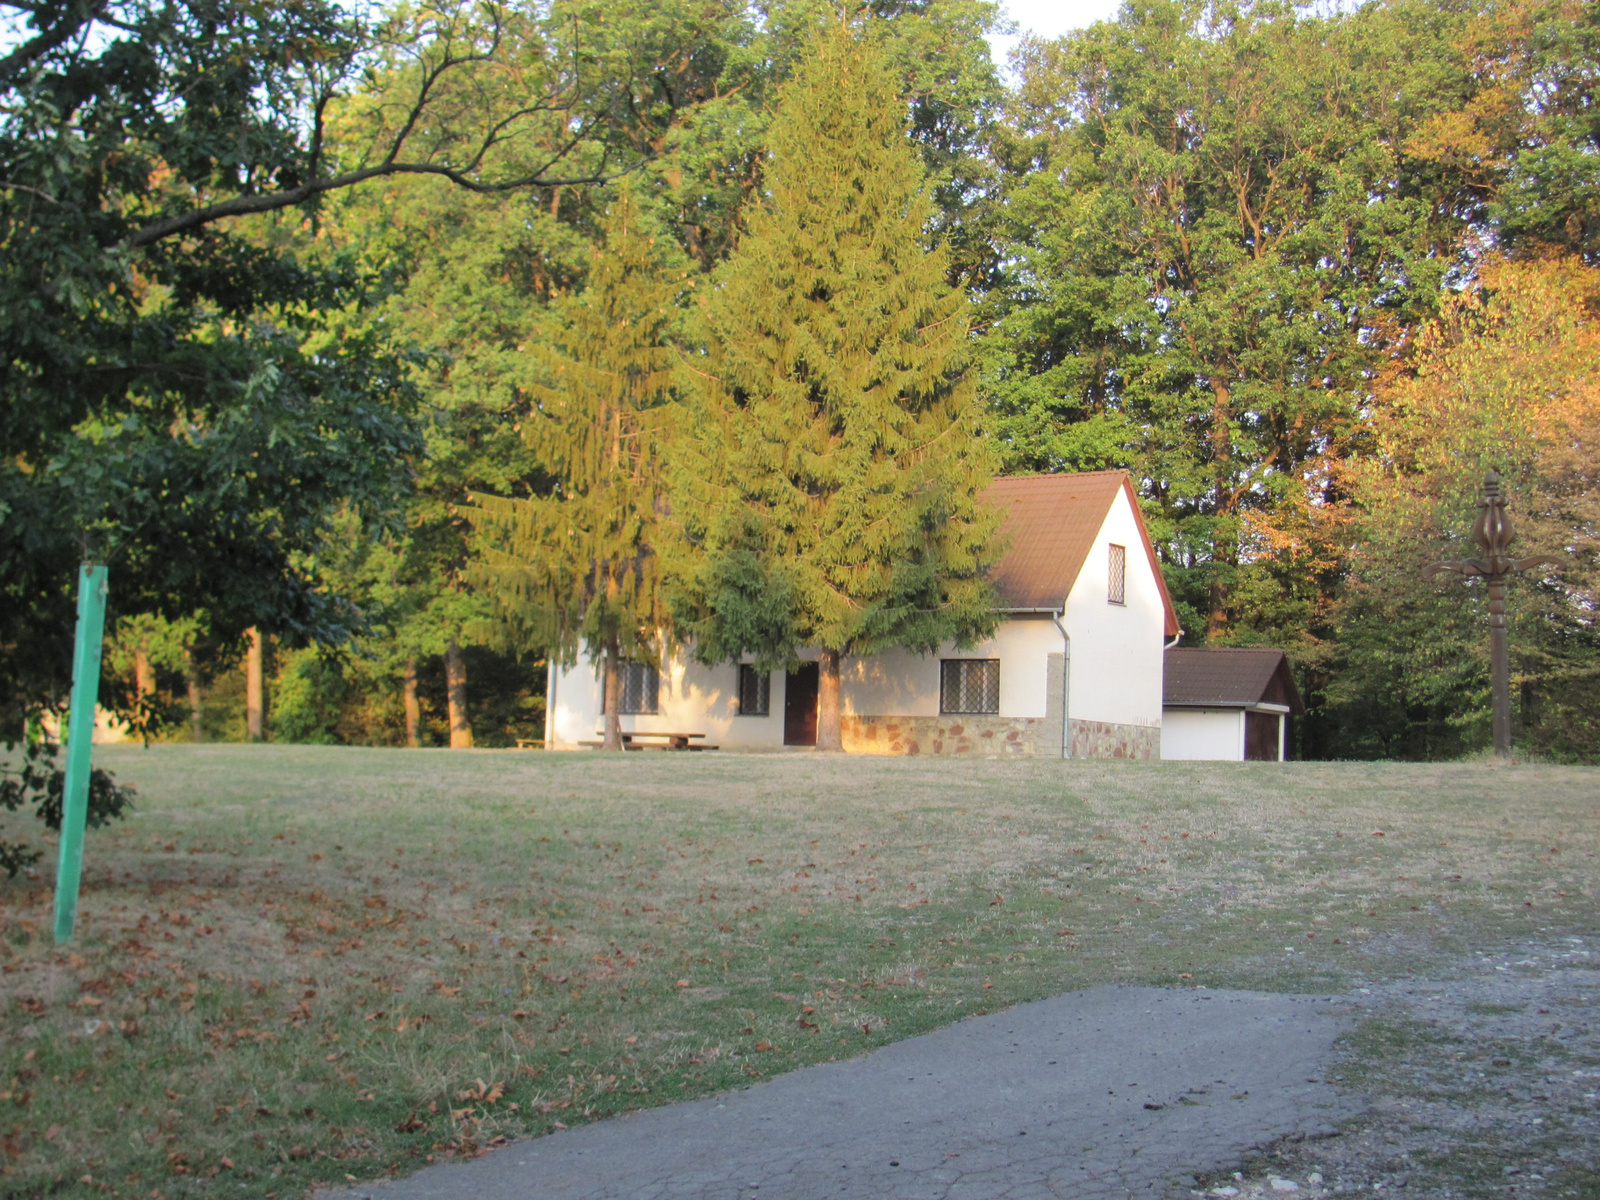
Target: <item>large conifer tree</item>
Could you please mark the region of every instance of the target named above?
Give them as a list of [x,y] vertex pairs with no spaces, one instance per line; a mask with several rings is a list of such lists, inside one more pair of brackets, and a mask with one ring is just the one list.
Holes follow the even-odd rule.
[[514,640],[546,646],[553,658],[571,663],[581,645],[602,659],[605,684],[604,749],[621,749],[618,708],[622,659],[651,659],[664,618],[656,547],[661,508],[660,428],[673,377],[671,335],[680,313],[674,302],[684,283],[684,272],[668,268],[665,250],[649,235],[631,191],[624,188],[609,212],[585,291],[558,302],[527,347],[532,377],[525,390],[531,402],[520,431],[551,481],[538,495],[511,498],[477,495],[474,516],[480,556],[474,577],[492,593],[500,617],[516,629]]
[[970,379],[967,298],[947,281],[948,257],[926,244],[932,209],[920,164],[906,135],[906,109],[878,46],[841,25],[825,32],[780,96],[762,190],[743,236],[706,305],[708,355],[693,373],[700,382],[693,432],[676,451],[676,515],[697,554],[681,604],[699,657],[712,662],[751,654],[769,667],[792,661],[803,644],[819,649],[818,749],[841,749],[840,658],[900,646],[930,651],[946,640],[969,642],[993,629],[992,594],[984,572],[996,520],[977,501],[992,474],[992,454],[980,435]]

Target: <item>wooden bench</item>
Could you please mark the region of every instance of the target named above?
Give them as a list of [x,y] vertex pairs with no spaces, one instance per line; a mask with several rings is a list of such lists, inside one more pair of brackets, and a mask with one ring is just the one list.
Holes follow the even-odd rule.
[[533,749],[543,749],[545,744],[542,738],[534,739],[516,739],[516,748],[520,750]]
[[[621,735],[624,750],[655,750],[688,751],[715,750],[719,746],[702,743],[696,744],[692,739],[704,739],[705,733],[662,731],[623,731]],[[597,748],[603,745],[603,740],[585,740],[578,743],[582,746]]]

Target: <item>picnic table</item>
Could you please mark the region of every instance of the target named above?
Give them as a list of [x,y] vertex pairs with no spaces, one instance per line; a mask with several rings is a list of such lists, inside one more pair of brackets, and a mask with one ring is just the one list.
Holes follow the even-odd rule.
[[[718,746],[701,743],[695,744],[694,739],[702,739],[707,735],[698,732],[655,731],[622,731],[621,736],[624,750],[638,750],[653,749],[681,751],[715,750]],[[597,747],[604,743],[599,740],[592,741],[584,740],[579,745]],[[597,731],[602,738],[604,733]]]

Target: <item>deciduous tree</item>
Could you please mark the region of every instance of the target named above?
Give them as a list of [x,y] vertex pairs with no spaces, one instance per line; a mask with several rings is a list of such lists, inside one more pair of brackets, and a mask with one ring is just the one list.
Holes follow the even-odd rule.
[[1519,580],[1510,589],[1514,680],[1522,697],[1518,741],[1548,753],[1591,760],[1600,755],[1600,533],[1600,272],[1571,259],[1525,262],[1486,260],[1473,287],[1449,299],[1439,320],[1423,332],[1413,368],[1391,380],[1377,395],[1378,453],[1352,470],[1361,508],[1350,579],[1335,615],[1339,638],[1329,694],[1346,753],[1433,758],[1484,744],[1489,727],[1485,599],[1481,588],[1425,583],[1417,572],[1425,560],[1476,556],[1469,534],[1485,471],[1496,467],[1504,477],[1521,554],[1566,554],[1568,566]]
[[331,513],[346,501],[374,516],[405,492],[416,442],[411,369],[381,327],[354,330],[331,315],[369,300],[373,283],[336,256],[302,254],[301,226],[321,197],[376,180],[424,174],[476,193],[604,179],[653,153],[637,115],[639,94],[651,86],[585,39],[604,24],[598,13],[467,3],[398,10],[371,20],[324,0],[276,6],[229,0],[62,2],[4,4],[22,31],[0,58],[0,602],[0,685],[6,722],[20,706],[58,702],[64,692],[76,562],[88,555],[111,563],[113,616],[155,611],[176,619],[202,606],[224,641],[253,626],[292,642],[341,640],[356,618],[310,567]]
[[1412,155],[1409,142],[1438,114],[1460,112],[1481,85],[1461,41],[1464,13],[1403,1],[1321,16],[1277,3],[1227,5],[1178,0],[1135,0],[1112,21],[1025,50],[1009,130],[998,152],[1008,171],[1006,273],[990,347],[989,383],[1008,466],[1066,471],[1126,465],[1139,477],[1187,631],[1194,638],[1282,637],[1303,642],[1321,622],[1340,568],[1341,462],[1361,449],[1362,413],[1376,373],[1434,309],[1468,228],[1487,219],[1482,180]]

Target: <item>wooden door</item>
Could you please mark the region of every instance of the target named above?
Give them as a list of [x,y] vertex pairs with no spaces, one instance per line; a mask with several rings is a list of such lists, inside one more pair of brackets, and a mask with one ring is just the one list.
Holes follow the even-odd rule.
[[816,746],[819,668],[816,663],[802,663],[797,670],[788,673],[786,679],[784,719],[784,745]]
[[1280,756],[1279,731],[1280,716],[1272,713],[1246,712],[1245,757],[1247,761],[1278,761]]

